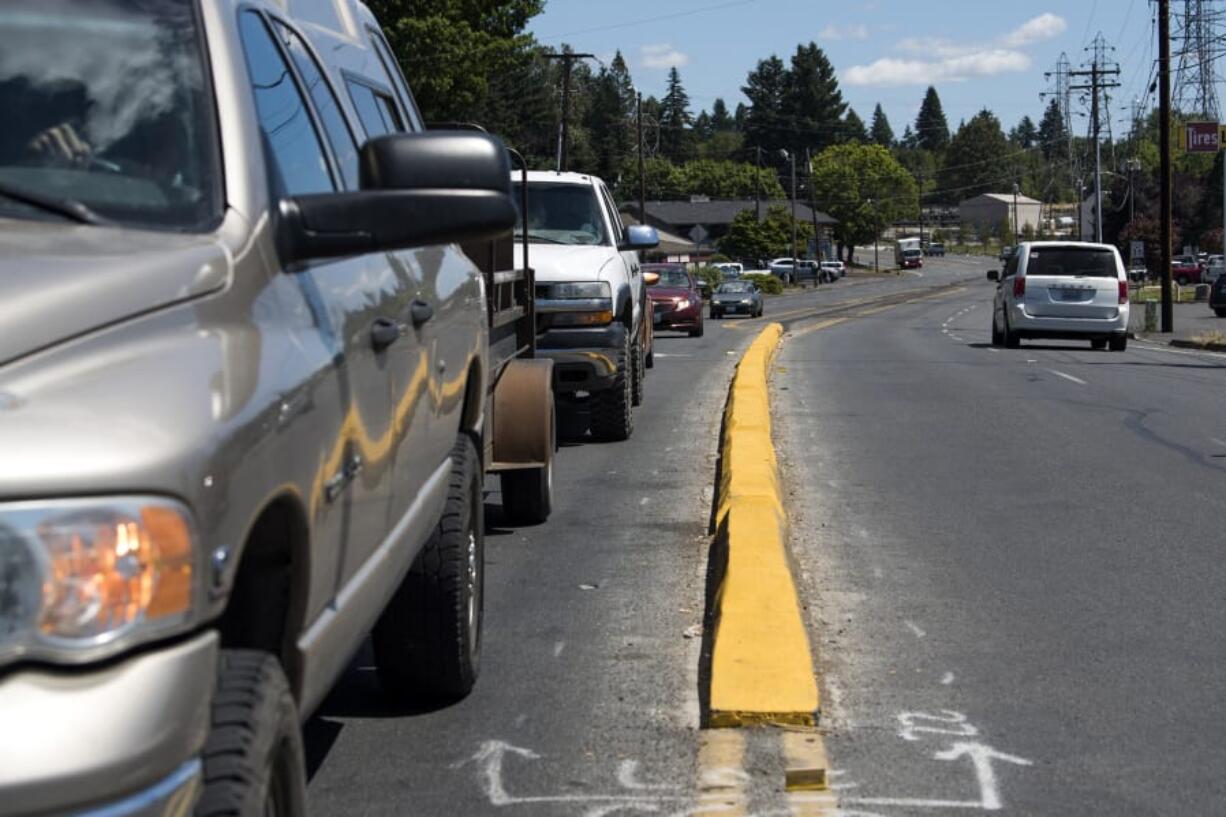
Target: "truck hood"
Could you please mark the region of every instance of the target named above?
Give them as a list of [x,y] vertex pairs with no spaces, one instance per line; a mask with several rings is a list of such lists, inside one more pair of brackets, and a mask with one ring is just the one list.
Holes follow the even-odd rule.
[[228,250],[211,235],[189,235],[81,225],[53,224],[33,221],[0,219],[0,365],[98,328],[177,302],[196,297],[223,286],[230,274],[231,260]]
[[[617,250],[609,246],[559,245],[534,243],[530,246],[528,260],[535,271],[537,282],[566,282],[606,280],[603,275],[618,256]],[[523,265],[522,245],[515,243],[515,260],[517,268]],[[612,269],[620,268],[615,265]]]

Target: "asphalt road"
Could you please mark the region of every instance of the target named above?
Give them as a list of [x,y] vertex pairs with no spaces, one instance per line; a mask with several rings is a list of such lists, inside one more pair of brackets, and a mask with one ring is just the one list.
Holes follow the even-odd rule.
[[[380,815],[690,813],[721,789],[699,730],[698,671],[701,637],[692,637],[703,616],[709,521],[720,423],[726,390],[737,356],[766,321],[823,311],[893,293],[929,290],[981,272],[970,262],[952,258],[917,275],[849,278],[812,292],[769,299],[765,319],[709,321],[703,339],[661,334],[632,439],[615,445],[590,443],[573,417],[557,461],[555,513],[547,524],[514,528],[498,519],[496,481],[489,482],[486,606],[482,675],[472,696],[448,707],[405,711],[390,708],[379,692],[367,650],[356,661],[306,729],[312,814]],[[782,777],[757,783],[763,804],[778,801]]]
[[906,305],[807,333],[799,323],[779,354],[774,385],[776,434],[791,495],[794,553],[808,610],[824,697],[823,726],[843,815],[969,814],[995,807],[1010,815],[1205,815],[1226,813],[1226,685],[1226,576],[1220,506],[1226,460],[1226,357],[1132,343],[1126,353],[1091,352],[1087,343],[1024,343],[1016,350],[988,348],[992,285],[980,282],[947,297]]

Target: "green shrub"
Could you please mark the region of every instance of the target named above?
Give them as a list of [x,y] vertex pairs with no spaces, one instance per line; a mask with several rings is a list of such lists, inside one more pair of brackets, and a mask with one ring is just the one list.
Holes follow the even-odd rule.
[[713,289],[723,282],[723,274],[718,268],[707,266],[700,266],[694,270],[693,274],[700,282],[704,282]]
[[742,275],[740,280],[744,280],[753,282],[763,294],[782,294],[783,290],[783,285],[779,278],[771,274],[759,273]]
[[709,259],[709,263],[728,263],[733,261],[733,259],[721,253],[714,253]]

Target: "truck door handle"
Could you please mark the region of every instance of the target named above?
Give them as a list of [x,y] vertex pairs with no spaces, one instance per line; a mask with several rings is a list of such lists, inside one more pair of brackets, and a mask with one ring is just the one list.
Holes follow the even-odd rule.
[[391,319],[384,317],[380,317],[375,320],[370,329],[370,338],[372,347],[377,351],[383,351],[401,337],[401,324]]
[[434,314],[434,308],[424,300],[416,299],[411,302],[409,310],[410,319],[414,327],[419,327],[431,319]]

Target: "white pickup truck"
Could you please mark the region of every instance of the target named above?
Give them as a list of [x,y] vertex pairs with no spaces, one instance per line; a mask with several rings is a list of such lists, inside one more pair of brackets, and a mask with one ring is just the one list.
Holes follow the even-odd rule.
[[590,395],[590,431],[598,439],[625,440],[633,433],[633,407],[641,403],[646,367],[652,365],[652,312],[637,251],[658,245],[657,231],[649,226],[624,227],[606,185],[598,178],[584,174],[536,171],[528,173],[526,202],[518,175],[513,180],[517,205],[527,208],[526,229],[535,276],[535,307],[538,321],[537,356],[553,360],[553,389],[562,400],[582,392]]

